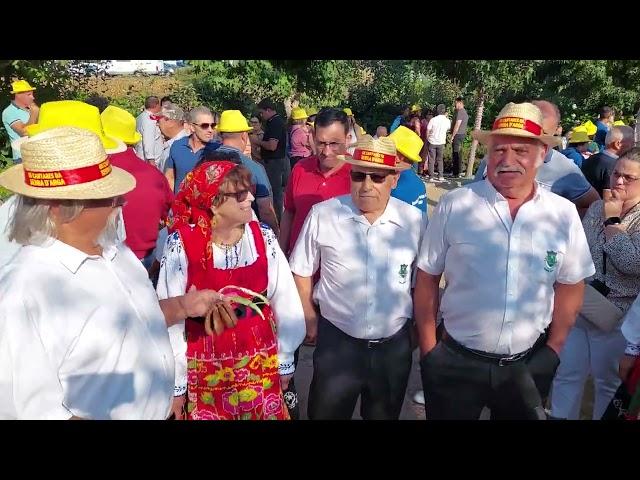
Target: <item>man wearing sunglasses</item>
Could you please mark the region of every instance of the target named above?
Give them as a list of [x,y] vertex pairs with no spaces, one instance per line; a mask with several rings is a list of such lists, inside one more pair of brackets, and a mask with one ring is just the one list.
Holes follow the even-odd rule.
[[202,156],[205,147],[215,149],[219,147],[220,143],[214,141],[216,124],[213,113],[206,107],[200,106],[191,110],[188,115],[187,121],[190,135],[174,142],[170,149],[169,156],[166,161],[165,168],[165,175],[174,192],[177,192],[181,183],[184,178],[195,166]]
[[[376,140],[366,134],[356,143],[353,155],[338,155],[338,159],[351,164],[351,192],[314,205],[306,219],[290,258],[290,264],[303,304],[308,336],[318,337],[313,359],[314,371],[310,389],[308,415],[310,419],[351,419],[357,400],[361,396],[361,416],[365,419],[398,419],[405,395],[412,359],[410,320],[413,314],[411,291],[414,267],[427,218],[419,209],[390,196],[397,183],[400,171],[410,167],[398,159],[394,142],[387,137]],[[318,284],[313,288],[313,277],[319,270],[320,274]]]

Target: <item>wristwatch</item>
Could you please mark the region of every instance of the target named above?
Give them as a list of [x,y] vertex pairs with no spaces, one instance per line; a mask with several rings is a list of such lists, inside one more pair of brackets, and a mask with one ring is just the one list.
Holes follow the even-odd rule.
[[611,225],[620,224],[621,222],[621,218],[619,217],[609,217],[604,221],[604,225],[605,227]]

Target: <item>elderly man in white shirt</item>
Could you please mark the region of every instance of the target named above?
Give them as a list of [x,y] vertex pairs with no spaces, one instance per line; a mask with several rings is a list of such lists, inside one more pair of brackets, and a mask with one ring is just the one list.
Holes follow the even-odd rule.
[[[357,142],[352,156],[338,156],[351,164],[351,195],[340,196],[315,205],[307,217],[290,258],[290,264],[304,307],[308,339],[318,338],[313,360],[314,370],[309,397],[308,417],[312,419],[351,419],[357,400],[361,396],[361,414],[364,419],[398,419],[405,394],[411,363],[412,276],[420,242],[426,223],[426,217],[420,210],[389,196],[398,181],[399,171],[409,166],[398,160],[394,142],[386,137],[375,140],[366,134]],[[320,270],[319,282],[313,288],[313,276]]]
[[124,230],[121,215],[122,195],[134,188],[136,180],[128,173],[111,165],[99,138],[88,130],[61,126],[36,135],[21,145],[23,163],[0,174],[0,185],[17,193],[8,239],[23,245],[15,257],[0,270],[0,419],[166,419],[171,413],[174,373],[174,361],[167,328],[189,316],[206,314],[221,297],[215,292],[206,289],[159,302],[143,267],[132,251],[121,242]]
[[164,148],[164,139],[159,126],[158,122],[162,108],[159,98],[156,96],[148,96],[145,100],[144,110],[136,119],[136,130],[142,135],[142,139],[135,147],[136,154],[142,159],[156,166],[159,164]]
[[[429,419],[478,419],[485,404],[491,409],[492,418],[546,419],[541,399],[547,395],[559,361],[558,355],[582,305],[584,279],[595,272],[585,235],[575,206],[567,200],[536,185],[535,175],[549,148],[557,143],[558,137],[542,134],[542,112],[534,105],[509,103],[502,109],[491,131],[477,131],[472,134],[488,148],[488,179],[455,190],[442,197],[431,219],[420,250],[416,288],[414,294],[415,314],[422,357],[420,363]],[[444,328],[441,341],[437,343],[435,326],[439,303],[438,287],[443,273],[447,282],[441,306]]]

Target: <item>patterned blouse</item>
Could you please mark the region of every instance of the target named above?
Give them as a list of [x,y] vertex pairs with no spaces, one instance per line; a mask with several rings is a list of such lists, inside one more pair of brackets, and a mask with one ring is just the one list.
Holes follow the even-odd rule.
[[[640,292],[640,204],[632,208],[622,219],[622,225],[627,227],[626,232],[618,233],[605,242],[603,219],[603,201],[599,200],[591,204],[583,219],[583,225],[596,271],[594,278],[604,282],[611,289],[607,298],[614,304],[625,312],[627,311]],[[606,280],[603,272],[603,248],[606,253]]]

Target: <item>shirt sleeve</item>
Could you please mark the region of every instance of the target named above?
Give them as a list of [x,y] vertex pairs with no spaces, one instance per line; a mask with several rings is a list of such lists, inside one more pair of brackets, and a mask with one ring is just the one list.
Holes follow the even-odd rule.
[[267,297],[270,301],[277,327],[279,370],[280,375],[294,374],[294,353],[303,341],[306,331],[303,308],[293,277],[285,256],[280,247],[273,231],[265,225],[260,225],[266,242],[268,261],[268,280]]
[[572,201],[576,200],[585,194],[591,189],[591,185],[585,177],[580,168],[571,159],[562,166],[564,167],[557,180],[552,184],[551,189],[552,192],[557,194]]
[[310,277],[314,275],[319,268],[320,256],[318,241],[318,213],[315,205],[306,218],[300,233],[290,255],[289,265],[293,273],[302,277]]
[[262,165],[257,165],[261,168],[256,169],[255,173],[256,189],[256,198],[263,198],[272,196],[272,190],[270,182],[268,177],[266,171]]
[[628,353],[636,356],[640,354],[640,296],[638,296],[629,309],[624,317],[624,320],[621,329],[622,333],[629,344],[636,347],[636,349],[627,347]]
[[174,153],[175,141],[172,145],[169,150],[169,154],[166,160],[164,168],[165,172],[162,173],[165,173],[169,168],[174,169],[175,169],[174,155],[172,154]]
[[266,123],[266,127],[264,131],[262,140],[267,141],[271,139],[275,139],[278,140],[278,138],[275,131],[274,125],[274,121],[273,121]]
[[423,237],[418,255],[417,267],[427,273],[433,275],[439,275],[443,273],[445,264],[445,258],[449,245],[445,233],[446,223],[450,208],[445,195],[438,204],[428,223]]
[[[183,244],[178,232],[174,232],[168,237],[161,263],[157,289],[158,299],[164,299],[184,295],[186,291],[187,279],[187,260]],[[185,338],[185,323],[182,321],[168,328],[170,341],[175,359],[175,379],[174,396],[185,394],[187,387],[187,362],[186,358],[187,344]]]
[[566,284],[575,284],[595,274],[595,268],[583,226],[576,209],[571,207],[567,211],[569,227],[569,238],[564,258],[558,271],[556,279],[559,283]]
[[296,209],[293,194],[293,187],[296,182],[297,172],[295,165],[291,172],[289,180],[285,188],[283,206],[285,210],[291,213],[295,213]]
[[41,334],[25,302],[24,295],[5,295],[0,310],[0,419],[28,419],[37,420],[54,419],[65,420],[73,416],[72,412],[64,406],[64,393],[54,362],[50,357],[41,339]]

